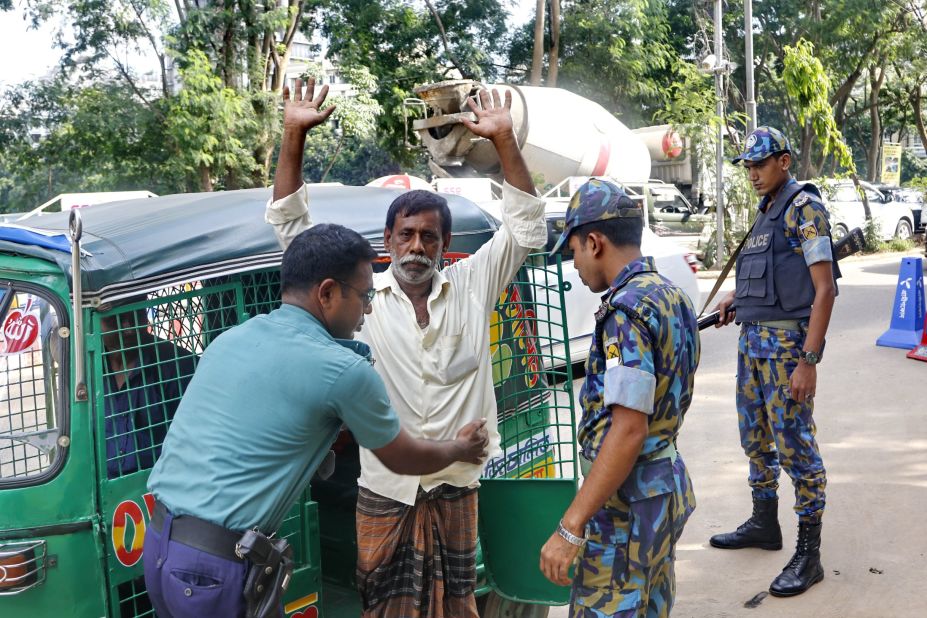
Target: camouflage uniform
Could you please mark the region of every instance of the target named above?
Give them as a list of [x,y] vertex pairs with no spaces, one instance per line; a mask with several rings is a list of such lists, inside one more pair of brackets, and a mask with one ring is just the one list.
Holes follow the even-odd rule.
[[586,365],[586,378],[579,396],[584,410],[578,436],[583,459],[594,461],[612,421],[608,406],[616,403],[649,414],[649,429],[636,464],[620,489],[590,521],[586,529],[587,543],[576,569],[571,602],[571,616],[587,618],[608,616],[654,618],[670,615],[677,585],[673,568],[676,541],[695,505],[692,483],[681,456],[675,452],[675,443],[684,415],[692,400],[692,389],[699,358],[698,325],[691,302],[684,292],[657,273],[652,258],[646,257],[630,263],[612,284],[596,317],[598,323]]
[[[780,467],[792,478],[796,495],[795,510],[801,521],[819,522],[824,508],[826,479],[824,467],[815,439],[815,425],[812,417],[813,401],[797,402],[789,398],[789,379],[798,362],[808,324],[807,319],[801,319],[799,330],[777,328],[755,323],[742,323],[738,352],[738,364],[736,402],[742,447],[750,460],[749,483],[756,499],[771,499],[776,497]],[[818,196],[809,191],[800,191],[782,216],[785,235],[793,251],[804,256],[807,265],[832,260],[829,228],[826,210]],[[765,197],[759,207],[764,210],[767,206]]]
[[[675,597],[674,546],[696,504],[691,482],[682,458],[676,452],[674,444],[693,393],[694,374],[700,353],[696,314],[686,294],[656,272],[652,257],[643,257],[628,264],[612,283],[599,310],[580,396],[583,413],[578,436],[582,458],[589,467],[596,457],[613,420],[609,407],[617,404],[648,415],[648,432],[636,463],[622,486],[589,521],[586,528],[587,542],[578,559],[571,596],[571,615],[575,618],[661,618],[669,615]],[[566,228],[553,251],[557,251],[574,228],[591,221],[642,215],[632,201],[613,185],[592,180],[573,197],[565,222]],[[580,198],[584,211],[577,215]]]
[[606,401],[649,413],[649,431],[634,469],[620,489],[591,520],[587,527],[587,544],[577,566],[572,595],[572,616],[586,618],[610,616],[652,618],[668,616],[675,597],[674,545],[695,505],[691,482],[682,457],[675,453],[674,444],[692,397],[694,374],[700,356],[695,312],[687,295],[656,272],[652,258],[646,257],[628,264],[607,293],[599,316],[601,325],[594,335],[580,397],[583,413],[578,435],[582,457],[593,462],[612,421]]

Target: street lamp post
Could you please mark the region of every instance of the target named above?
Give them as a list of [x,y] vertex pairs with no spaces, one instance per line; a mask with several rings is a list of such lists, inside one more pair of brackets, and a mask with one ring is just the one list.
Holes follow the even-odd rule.
[[756,129],[757,123],[757,113],[754,88],[754,74],[752,16],[752,0],[745,0],[745,70],[746,92],[747,134],[751,133]]
[[715,64],[714,69],[716,104],[716,113],[718,121],[717,132],[716,157],[716,267],[721,268],[723,264],[724,250],[724,215],[723,168],[723,140],[724,106],[722,98],[723,75],[726,68],[723,57],[722,24],[722,0],[716,0],[714,14],[714,46]]

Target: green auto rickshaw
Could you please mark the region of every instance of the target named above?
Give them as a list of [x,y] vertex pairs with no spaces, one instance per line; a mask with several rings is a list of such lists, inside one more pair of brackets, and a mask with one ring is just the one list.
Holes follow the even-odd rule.
[[[154,504],[145,484],[177,405],[204,349],[223,331],[279,304],[279,269],[282,253],[262,214],[270,189],[178,195],[112,203],[31,218],[0,226],[0,520],[0,615],[7,617],[153,617],[142,575],[143,538]],[[478,595],[483,616],[546,617],[548,606],[567,602],[568,590],[546,583],[538,569],[538,552],[576,490],[573,401],[559,262],[535,255],[501,296],[492,328],[492,357],[504,454],[486,463],[481,490]],[[280,531],[293,545],[298,564],[284,601],[288,618],[358,616],[361,609],[353,584],[356,549],[354,519],[359,463],[356,442],[344,431],[334,448],[338,452],[334,474],[311,484],[292,508]],[[399,190],[364,187],[314,186],[313,215],[315,221],[341,223],[363,234],[380,253],[379,267],[389,264],[382,240],[386,209]],[[464,259],[492,237],[499,223],[464,197],[447,196],[453,215],[453,259]]]

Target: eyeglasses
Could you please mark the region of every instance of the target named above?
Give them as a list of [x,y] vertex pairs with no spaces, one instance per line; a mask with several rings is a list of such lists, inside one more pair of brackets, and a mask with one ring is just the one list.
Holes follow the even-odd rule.
[[353,290],[358,293],[360,297],[364,300],[364,305],[369,305],[372,301],[376,293],[376,288],[371,288],[365,291],[357,288],[342,280],[336,280],[342,285],[347,287]]

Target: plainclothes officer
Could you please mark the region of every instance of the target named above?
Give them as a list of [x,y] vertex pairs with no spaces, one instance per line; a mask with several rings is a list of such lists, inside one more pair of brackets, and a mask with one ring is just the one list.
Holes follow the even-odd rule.
[[780,467],[791,477],[795,490],[795,511],[800,519],[796,552],[769,588],[773,596],[796,596],[824,578],[820,557],[821,520],[825,504],[826,473],[815,437],[816,427],[812,416],[817,384],[817,364],[821,359],[840,274],[836,264],[826,211],[817,188],[811,184],[800,185],[790,176],[791,149],[785,134],[771,127],[760,127],[748,137],[745,151],[733,161],[747,167],[752,185],[761,198],[755,223],[736,264],[736,289],[717,305],[723,318],[719,326],[735,321],[742,326],[739,342],[736,402],[742,447],[749,459],[749,481],[753,497],[753,515],[734,532],[712,536],[710,545],[726,549],[753,547],[772,550],[782,549],[782,538],[777,516],[777,492]]
[[[271,539],[323,460],[344,424],[359,442],[397,474],[429,474],[460,460],[478,465],[484,459],[489,437],[481,421],[464,425],[454,440],[434,441],[416,438],[403,429],[387,396],[385,386],[367,358],[369,347],[348,341],[371,312],[373,248],[360,234],[338,225],[322,224],[299,234],[284,253],[281,270],[282,305],[277,309],[228,330],[208,346],[182,399],[147,485],[156,500],[152,521],[145,534],[144,573],[147,590],[159,618],[239,617],[256,605],[275,615],[286,580],[279,577],[289,566]],[[261,541],[268,551],[242,554],[253,542]],[[262,564],[251,556],[274,556]],[[276,578],[262,583],[263,574]]]
[[553,250],[554,254],[567,244],[574,255],[574,263],[586,287],[603,294],[580,396],[583,412],[578,437],[585,482],[541,553],[541,568],[547,578],[560,585],[570,585],[568,571],[578,553],[580,559],[572,582],[571,617],[659,618],[668,616],[675,598],[674,545],[695,505],[691,481],[674,444],[692,398],[694,377],[700,353],[696,314],[686,293],[656,272],[653,258],[641,255],[640,245],[644,222],[642,210],[620,188],[609,182],[591,179],[573,196],[565,218],[565,229]]

